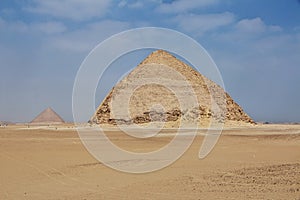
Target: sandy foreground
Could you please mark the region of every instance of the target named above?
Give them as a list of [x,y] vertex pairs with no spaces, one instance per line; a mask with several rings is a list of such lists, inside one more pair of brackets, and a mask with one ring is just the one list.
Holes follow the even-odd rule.
[[[16,126],[0,127],[0,199],[73,199],[77,200],[112,199],[289,199],[300,200],[300,125],[261,125],[253,127],[235,128],[227,129],[223,132],[217,144],[211,153],[205,159],[199,160],[198,155],[199,149],[204,138],[201,134],[197,136],[190,148],[181,158],[171,165],[159,171],[143,174],[130,174],[116,171],[105,166],[91,156],[82,144],[76,131],[70,127],[36,127]],[[106,133],[115,144],[127,150],[138,152],[147,152],[163,147],[173,138],[172,130],[165,131],[162,136],[149,139],[139,139],[126,136],[119,131],[107,129]],[[131,162],[119,160],[121,162]]]

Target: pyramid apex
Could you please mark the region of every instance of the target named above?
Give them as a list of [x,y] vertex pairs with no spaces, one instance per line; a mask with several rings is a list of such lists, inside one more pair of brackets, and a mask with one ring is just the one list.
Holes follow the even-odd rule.
[[170,53],[164,50],[159,49],[154,51],[145,58],[141,63],[141,65],[146,64],[152,63],[163,64],[167,64],[171,62],[169,61],[175,60],[180,61],[177,58]]
[[148,56],[170,56],[174,57],[172,54],[165,50],[159,49],[154,51]]

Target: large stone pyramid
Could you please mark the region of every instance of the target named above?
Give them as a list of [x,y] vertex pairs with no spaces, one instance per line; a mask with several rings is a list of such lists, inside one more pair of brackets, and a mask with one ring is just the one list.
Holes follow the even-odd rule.
[[64,121],[54,110],[49,107],[49,108],[46,109],[42,112],[29,123],[43,124],[47,124],[51,123],[49,124],[58,123],[64,123]]
[[[167,52],[162,50],[159,50],[152,53],[141,63],[113,88],[97,109],[93,117],[90,119],[90,123],[115,125],[118,124],[142,124],[155,121],[171,122],[175,124],[182,118],[192,121],[200,121],[204,127],[210,123],[211,119],[221,120],[223,119],[226,123],[231,122],[255,123],[232,98],[219,86],[205,77],[188,65]],[[190,109],[183,109],[182,103],[177,98],[185,99],[183,104],[192,104],[188,98],[193,95],[197,97],[198,104]],[[214,103],[220,106],[225,112],[219,114],[211,108]],[[188,83],[194,91],[188,90]],[[187,84],[182,82],[186,79]]]

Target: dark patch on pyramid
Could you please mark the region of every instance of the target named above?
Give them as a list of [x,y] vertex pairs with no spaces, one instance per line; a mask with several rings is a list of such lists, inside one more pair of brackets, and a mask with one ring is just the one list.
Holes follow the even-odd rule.
[[64,123],[64,121],[54,110],[49,107],[49,108],[46,109],[42,112],[29,123],[32,123],[44,124],[53,123]]
[[[172,121],[179,121],[181,117],[185,116],[192,120],[200,120],[204,121],[213,118],[222,118],[226,121],[250,123],[255,123],[232,98],[222,88],[212,81],[208,79],[190,66],[175,57],[167,52],[162,50],[159,50],[152,53],[112,89],[104,100],[97,109],[94,115],[89,122],[99,124],[110,124],[114,125],[119,123],[126,124],[140,124],[162,119],[167,122]],[[136,89],[130,100],[130,118],[114,118],[111,112],[112,104],[111,106],[112,99],[117,98],[119,93],[131,84],[132,84],[139,79],[130,79],[142,70],[144,70],[143,75],[149,77],[154,77],[163,79],[168,78],[172,79],[167,72],[161,72],[159,67],[149,67],[150,64],[163,65],[167,65],[178,72],[190,82],[197,96],[199,106],[197,107],[191,112],[193,116],[186,116],[186,111],[180,109],[178,102],[172,92],[168,91],[164,88],[157,85],[147,85]],[[225,101],[224,105],[226,106],[224,116],[219,116],[211,110],[211,92],[215,97],[215,101]],[[163,112],[157,112],[150,109],[151,104],[162,104],[165,109]],[[220,94],[224,94],[222,98]]]

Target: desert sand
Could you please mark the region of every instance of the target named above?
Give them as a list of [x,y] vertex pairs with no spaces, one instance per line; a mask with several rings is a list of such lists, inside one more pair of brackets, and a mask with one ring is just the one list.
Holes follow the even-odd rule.
[[[300,200],[300,125],[256,125],[252,127],[238,128],[228,128],[224,130],[217,144],[211,153],[203,160],[198,160],[198,152],[203,139],[203,135],[198,135],[188,151],[178,160],[170,166],[155,172],[143,174],[130,174],[116,171],[105,166],[92,157],[82,144],[75,129],[70,126],[40,126],[33,127],[19,126],[0,127],[0,199],[31,199],[35,200],[52,199],[88,200],[111,199],[289,199]],[[149,139],[138,139],[127,136],[116,130],[106,131],[106,133],[114,143],[128,150],[139,152],[149,151],[163,146],[172,139],[172,130],[165,131],[164,137],[156,137]]]

